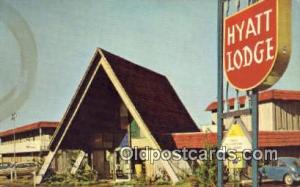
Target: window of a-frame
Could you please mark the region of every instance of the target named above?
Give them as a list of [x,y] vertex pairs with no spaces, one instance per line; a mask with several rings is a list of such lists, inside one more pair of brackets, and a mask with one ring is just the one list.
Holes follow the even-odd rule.
[[135,120],[133,120],[130,125],[130,130],[131,134],[130,132],[132,138],[141,138],[142,137],[141,134],[140,129],[137,124]]

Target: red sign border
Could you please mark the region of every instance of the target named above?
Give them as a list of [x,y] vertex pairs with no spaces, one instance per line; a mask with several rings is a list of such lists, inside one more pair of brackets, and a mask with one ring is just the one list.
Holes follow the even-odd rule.
[[[225,57],[224,59],[225,53],[225,44],[224,40],[225,36],[226,20],[241,13],[262,3],[268,0],[263,0],[244,8],[244,9],[229,16],[224,19],[223,24],[223,68],[225,76],[227,80],[233,88],[243,91],[252,90],[254,89],[259,90],[263,90],[268,88],[275,84],[280,78],[286,70],[289,61],[291,50],[291,0],[273,0],[276,1],[276,22],[277,26],[276,31],[276,38],[277,42],[276,43],[275,56],[273,61],[272,66],[266,75],[255,85],[248,88],[239,88],[233,84],[228,78],[225,69]],[[282,61],[285,61],[281,64],[278,64]],[[282,29],[283,27],[288,29]],[[284,15],[284,17],[281,16]]]

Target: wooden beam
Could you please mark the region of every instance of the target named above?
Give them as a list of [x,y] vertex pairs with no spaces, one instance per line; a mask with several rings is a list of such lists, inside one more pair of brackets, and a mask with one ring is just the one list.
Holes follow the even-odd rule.
[[[61,127],[58,128],[54,135],[54,138],[59,138],[54,150],[50,150],[49,153],[45,159],[45,160],[35,180],[35,184],[40,184],[53,159],[61,144],[78,110],[90,86],[92,81],[95,76],[97,71],[100,66],[101,58],[99,62],[95,62],[97,63],[96,68],[92,69],[92,72],[91,77],[89,74],[89,70],[90,72],[94,61],[97,57],[99,53],[96,52],[90,64],[90,67],[86,73],[85,77],[89,76],[89,81],[88,79],[87,84],[84,89],[78,101],[75,105],[74,111],[70,114],[70,118],[67,123],[65,128],[63,129],[62,136],[58,137],[56,137]],[[74,96],[70,106],[74,104],[73,102],[75,102],[76,96],[81,90],[80,91],[81,83],[77,91]],[[70,108],[69,107],[67,111],[65,114],[64,118],[67,116]],[[61,126],[64,121],[63,119],[60,124]],[[82,83],[85,82],[83,78]],[[53,143],[51,142],[50,146]]]
[[[112,82],[114,86],[121,98],[127,108],[137,123],[137,124],[150,143],[152,148],[156,149],[161,150],[161,148],[153,136],[139,113],[132,102],[130,98],[127,94],[125,90],[117,77],[114,72],[112,68],[100,49],[99,50],[99,51],[103,57],[103,61],[101,62],[103,66],[104,70],[107,74],[109,78]],[[167,172],[173,183],[175,183],[179,182],[179,179],[174,170],[174,169],[171,164],[170,161],[160,160],[162,164]]]

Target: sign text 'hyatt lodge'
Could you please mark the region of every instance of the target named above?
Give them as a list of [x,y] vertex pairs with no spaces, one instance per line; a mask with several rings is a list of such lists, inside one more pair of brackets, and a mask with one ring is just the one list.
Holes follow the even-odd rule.
[[289,60],[290,52],[290,8],[291,4],[290,0],[263,0],[225,19],[224,28],[224,69],[227,79],[233,87],[240,90],[261,89],[265,89],[272,86],[283,74],[287,66]]

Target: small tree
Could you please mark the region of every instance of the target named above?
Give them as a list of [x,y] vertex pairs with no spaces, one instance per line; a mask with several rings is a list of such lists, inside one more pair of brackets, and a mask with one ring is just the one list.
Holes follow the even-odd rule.
[[209,144],[208,143],[205,147],[205,150],[207,154],[208,154],[207,159],[201,161],[198,168],[194,171],[194,175],[198,178],[200,186],[215,186],[216,182],[217,170],[217,160],[214,154],[210,154],[208,153],[215,152],[215,147]]

